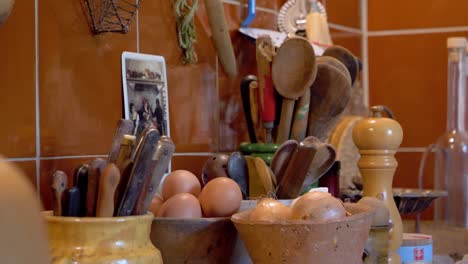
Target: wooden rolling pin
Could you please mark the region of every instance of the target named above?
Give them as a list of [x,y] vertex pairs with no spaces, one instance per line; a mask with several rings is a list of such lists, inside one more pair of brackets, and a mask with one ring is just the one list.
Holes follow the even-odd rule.
[[221,64],[225,72],[228,76],[233,77],[237,76],[237,69],[236,60],[225,17],[223,4],[221,0],[205,0],[205,6],[208,17],[209,22],[212,32],[213,43],[215,47]]

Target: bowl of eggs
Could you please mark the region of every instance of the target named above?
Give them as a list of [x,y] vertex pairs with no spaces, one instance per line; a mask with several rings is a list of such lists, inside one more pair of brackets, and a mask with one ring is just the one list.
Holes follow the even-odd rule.
[[150,209],[155,216],[152,223],[151,240],[156,247],[160,249],[164,263],[225,263],[232,256],[238,232],[229,218],[239,210],[242,198],[242,193],[237,183],[226,177],[213,178],[202,187],[198,178],[191,172],[184,170],[177,170],[170,173],[162,183],[161,195],[154,198]]
[[274,199],[266,198],[259,201],[253,209],[234,214],[231,218],[251,258],[253,263],[362,263],[362,255],[369,233],[374,213],[373,208],[363,205],[357,205],[343,204],[340,200],[335,198],[328,193],[318,192],[309,192],[292,201],[289,206]]

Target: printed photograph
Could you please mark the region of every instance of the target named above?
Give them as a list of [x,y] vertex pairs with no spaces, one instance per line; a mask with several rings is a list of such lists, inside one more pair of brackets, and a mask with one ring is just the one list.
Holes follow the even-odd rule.
[[122,71],[124,92],[125,114],[125,118],[134,121],[134,129],[133,134],[137,137],[145,128],[153,126],[158,129],[161,135],[165,135],[170,136],[169,129],[169,118],[168,99],[165,61],[163,57],[159,56],[127,52],[122,53]]

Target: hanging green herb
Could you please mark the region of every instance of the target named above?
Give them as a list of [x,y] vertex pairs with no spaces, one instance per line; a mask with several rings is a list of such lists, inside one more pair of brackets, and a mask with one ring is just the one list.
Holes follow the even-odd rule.
[[177,26],[179,45],[184,51],[183,63],[196,63],[198,59],[195,50],[194,45],[196,41],[196,35],[195,28],[193,20],[195,13],[198,7],[198,0],[192,0],[192,5],[190,6],[187,2],[187,0],[176,0],[174,7],[174,11],[176,16]]

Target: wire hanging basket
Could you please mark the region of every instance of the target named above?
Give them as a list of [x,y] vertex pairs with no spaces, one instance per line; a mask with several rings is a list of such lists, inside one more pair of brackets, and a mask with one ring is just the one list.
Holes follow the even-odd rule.
[[94,34],[101,34],[109,32],[122,33],[127,33],[139,7],[142,0],[84,0],[87,8],[91,28]]

